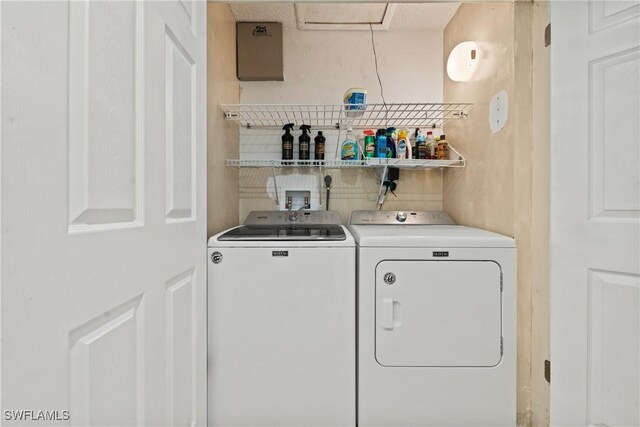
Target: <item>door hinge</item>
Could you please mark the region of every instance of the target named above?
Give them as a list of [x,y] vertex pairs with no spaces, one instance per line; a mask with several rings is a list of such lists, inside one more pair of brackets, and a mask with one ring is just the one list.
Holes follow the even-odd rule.
[[503,274],[504,273],[500,272],[500,291],[503,292]]
[[544,41],[545,47],[548,47],[551,43],[551,25],[550,23],[545,27],[544,36]]
[[551,367],[551,363],[548,359],[544,361],[544,376],[547,382],[550,384]]
[[502,357],[504,354],[504,348],[503,341],[503,337],[501,337],[500,342],[500,353]]

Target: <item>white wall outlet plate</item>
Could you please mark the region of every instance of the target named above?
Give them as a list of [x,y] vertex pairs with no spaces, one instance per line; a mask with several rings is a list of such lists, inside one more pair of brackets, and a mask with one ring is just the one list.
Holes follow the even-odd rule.
[[506,124],[508,119],[508,95],[506,90],[501,90],[492,97],[489,108],[489,122],[491,130],[495,134],[502,130]]

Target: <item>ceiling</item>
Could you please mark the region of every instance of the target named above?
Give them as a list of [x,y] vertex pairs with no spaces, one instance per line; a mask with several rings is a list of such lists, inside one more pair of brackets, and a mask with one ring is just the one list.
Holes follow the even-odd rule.
[[[292,3],[231,3],[231,7],[237,21],[242,22],[261,21],[268,22],[281,22],[286,30],[299,31],[299,26],[297,21],[296,6],[298,10],[298,15],[303,15],[305,22],[313,25],[302,25],[306,29],[368,29],[370,22],[376,29],[386,29],[390,31],[443,30],[458,9],[461,3],[399,3],[395,4],[375,3],[360,3],[356,4],[342,3],[300,3],[296,5]],[[385,20],[385,11],[387,15]]]

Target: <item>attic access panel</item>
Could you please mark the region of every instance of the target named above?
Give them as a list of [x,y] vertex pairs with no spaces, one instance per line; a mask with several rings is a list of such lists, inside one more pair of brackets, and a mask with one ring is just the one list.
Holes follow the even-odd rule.
[[354,4],[344,3],[296,3],[295,8],[298,30],[327,30],[331,31],[344,30],[357,30],[361,31],[378,30],[388,30],[398,4],[384,3],[358,3]]

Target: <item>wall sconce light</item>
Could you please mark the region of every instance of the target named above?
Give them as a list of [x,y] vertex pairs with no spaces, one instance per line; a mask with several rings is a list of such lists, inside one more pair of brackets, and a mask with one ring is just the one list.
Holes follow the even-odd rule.
[[471,80],[477,69],[479,60],[479,51],[477,43],[472,41],[465,41],[454,47],[449,56],[447,62],[447,73],[450,79],[454,81],[462,82]]

